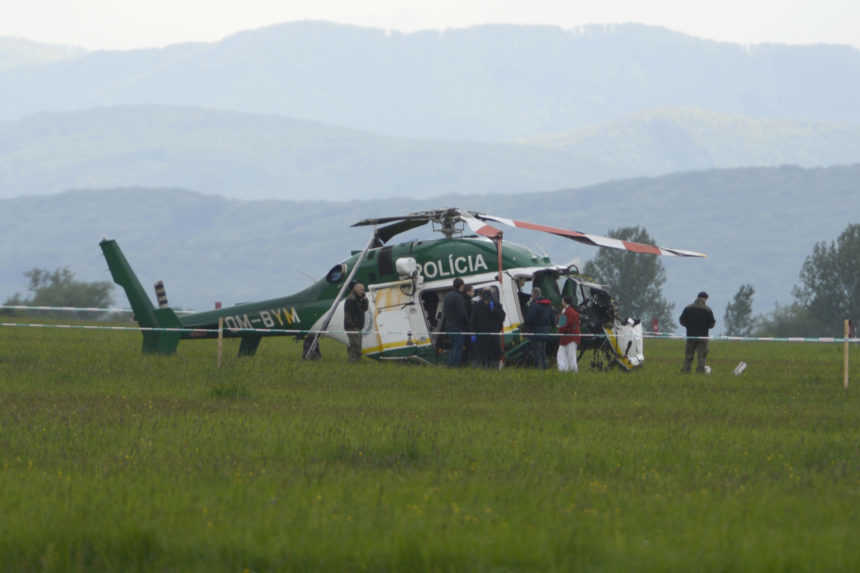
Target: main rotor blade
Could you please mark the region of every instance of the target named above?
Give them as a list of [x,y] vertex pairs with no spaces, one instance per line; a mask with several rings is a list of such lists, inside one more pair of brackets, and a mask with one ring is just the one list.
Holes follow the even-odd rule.
[[493,239],[497,238],[502,234],[501,230],[485,223],[477,218],[465,214],[461,214],[460,217],[470,228],[473,232]]
[[668,256],[691,257],[706,257],[707,255],[694,251],[670,248],[629,241],[598,235],[516,220],[479,213],[473,213],[474,217],[482,221],[492,221],[514,227],[544,232],[567,238],[587,245],[625,250],[640,253]]
[[371,218],[359,221],[350,226],[354,227],[361,226],[375,225],[397,221],[412,220],[422,220],[426,223],[429,219],[426,215],[413,214],[411,215],[407,215],[387,217]]
[[409,230],[423,225],[430,221],[426,218],[422,219],[416,218],[414,219],[405,219],[377,229],[376,232],[376,246],[382,246],[392,238],[399,234]]

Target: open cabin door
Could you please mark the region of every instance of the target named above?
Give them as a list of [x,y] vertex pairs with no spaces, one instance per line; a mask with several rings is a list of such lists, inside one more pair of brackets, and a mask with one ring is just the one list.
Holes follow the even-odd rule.
[[426,321],[420,305],[419,295],[411,280],[404,280],[370,286],[375,332],[365,336],[363,342],[364,354],[373,356],[385,351],[387,358],[406,358],[432,346]]

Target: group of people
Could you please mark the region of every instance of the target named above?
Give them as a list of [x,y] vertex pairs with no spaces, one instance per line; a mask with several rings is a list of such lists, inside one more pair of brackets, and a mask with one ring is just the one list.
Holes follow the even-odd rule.
[[523,329],[529,338],[530,346],[533,362],[537,368],[544,369],[548,368],[547,357],[547,345],[553,338],[550,334],[556,325],[558,332],[558,348],[556,356],[556,360],[559,371],[566,372],[578,372],[577,355],[578,348],[581,343],[581,334],[580,317],[570,296],[563,296],[561,313],[556,317],[551,301],[544,297],[540,287],[534,287],[527,308]]
[[[498,363],[501,357],[502,349],[499,337],[493,335],[502,331],[506,312],[488,289],[481,290],[479,301],[474,301],[474,288],[458,278],[454,280],[454,288],[443,301],[443,315],[442,330],[448,334],[451,345],[448,355],[448,365],[457,366],[469,361],[485,368]],[[362,334],[369,305],[363,284],[357,282],[352,284],[344,305],[344,329],[347,335],[348,343],[347,353],[350,361],[360,361],[362,354]],[[468,341],[465,333],[478,333],[469,336]]]
[[[443,304],[443,316],[442,331],[447,333],[451,345],[448,355],[448,365],[452,367],[459,366],[471,360],[481,367],[492,367],[498,364],[503,352],[503,344],[498,335],[503,332],[505,313],[499,301],[494,298],[491,291],[487,289],[481,290],[479,302],[472,302],[474,295],[473,288],[457,277],[453,283],[453,290],[446,295]],[[580,318],[570,297],[563,297],[561,313],[557,319],[550,300],[542,296],[540,288],[535,287],[530,298],[523,327],[529,342],[529,346],[534,363],[538,368],[547,369],[547,343],[551,341],[554,327],[559,329],[557,363],[560,371],[578,372],[577,349],[581,341]],[[472,333],[467,336],[464,332]]]
[[[499,363],[504,348],[498,334],[503,332],[505,311],[489,289],[481,290],[478,301],[474,301],[474,288],[459,278],[454,278],[452,291],[444,297],[442,331],[447,333],[450,343],[447,364],[454,368],[470,361],[481,367],[492,367]],[[580,317],[571,298],[566,295],[562,297],[562,309],[557,319],[550,300],[544,297],[539,287],[534,287],[527,307],[523,330],[528,338],[534,364],[541,369],[548,368],[546,344],[553,339],[553,328],[557,326],[558,338],[557,365],[560,371],[578,372],[577,351],[581,343]],[[691,371],[693,360],[697,359],[697,372],[707,373],[708,332],[716,324],[713,312],[707,304],[708,294],[703,291],[698,293],[695,301],[684,309],[678,322],[685,327],[687,336],[684,361],[681,370],[686,373]],[[344,304],[344,326],[348,339],[348,356],[350,361],[358,361],[361,357],[361,334],[369,305],[363,283],[354,283]]]
[[455,367],[471,362],[481,367],[492,367],[500,362],[502,351],[502,343],[498,335],[503,329],[505,312],[500,302],[494,298],[490,289],[481,290],[478,301],[474,301],[475,295],[472,285],[465,285],[463,279],[455,278],[453,284],[453,290],[447,294],[443,301],[443,310],[442,331],[447,333],[450,344],[448,355],[448,366]]

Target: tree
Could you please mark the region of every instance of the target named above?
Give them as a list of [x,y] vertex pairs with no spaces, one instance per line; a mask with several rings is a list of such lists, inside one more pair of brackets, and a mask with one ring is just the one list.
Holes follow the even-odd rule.
[[774,310],[766,315],[757,317],[755,323],[756,327],[754,333],[758,336],[787,337],[809,335],[819,329],[820,325],[805,307],[793,302],[791,305],[783,306],[777,304]]
[[823,241],[815,244],[811,255],[806,258],[800,273],[800,284],[795,287],[793,293],[797,304],[806,310],[814,320],[812,325],[815,331],[808,334],[827,335],[842,335],[842,321],[847,318],[860,318],[860,224],[851,224],[829,245]]
[[725,334],[729,336],[741,336],[746,337],[752,334],[755,323],[752,313],[752,301],[755,290],[751,284],[743,284],[739,288],[731,303],[728,304],[724,315]]
[[18,293],[6,300],[5,305],[44,306],[99,307],[108,307],[112,302],[110,292],[113,287],[112,283],[105,281],[91,282],[77,281],[73,272],[66,267],[62,267],[52,272],[45,269],[34,268],[24,273],[29,279],[28,289],[33,295],[29,298],[24,298]]
[[[662,287],[666,281],[665,270],[657,255],[637,253],[612,249],[600,249],[594,259],[587,262],[583,269],[584,274],[591,276],[596,280],[607,285],[618,307],[618,311],[621,317],[635,317],[647,324],[654,318],[658,319],[660,330],[674,330],[675,326],[672,316],[674,304],[668,302],[662,295]],[[645,229],[637,226],[609,230],[609,236],[616,239],[653,244],[654,240]]]

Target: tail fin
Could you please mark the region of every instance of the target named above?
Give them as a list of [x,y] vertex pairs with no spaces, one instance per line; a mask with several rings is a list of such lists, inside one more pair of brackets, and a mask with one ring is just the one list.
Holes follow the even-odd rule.
[[[134,319],[141,327],[150,328],[181,328],[182,324],[171,309],[155,309],[153,305],[115,240],[102,239],[100,245],[114,281],[124,289],[134,314]],[[176,332],[143,331],[143,353],[149,353],[170,354],[174,353],[182,333]]]
[[135,320],[141,327],[156,327],[155,310],[150,300],[115,240],[102,239],[100,245],[114,281],[124,289],[133,311]]

